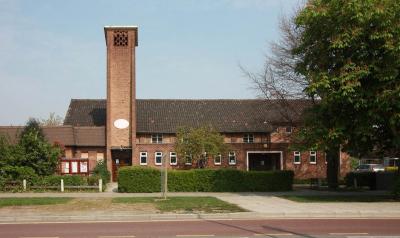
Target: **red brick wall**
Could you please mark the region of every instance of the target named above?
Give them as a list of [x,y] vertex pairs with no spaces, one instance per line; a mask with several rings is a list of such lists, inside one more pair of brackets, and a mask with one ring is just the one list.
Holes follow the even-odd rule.
[[67,159],[76,158],[81,158],[81,154],[84,153],[88,153],[89,159],[89,172],[92,172],[94,168],[97,164],[97,154],[99,153],[103,153],[104,159],[106,159],[106,148],[104,147],[95,147],[89,146],[91,147],[85,147],[82,146],[78,147],[66,147],[65,150],[65,156]]
[[[135,48],[137,44],[137,28],[120,28],[116,27],[105,29],[107,48],[107,124],[106,129],[107,159],[108,157],[107,164],[110,171],[112,167],[111,154],[111,147],[135,147],[136,137],[136,103],[135,70]],[[114,36],[117,31],[122,31],[127,32],[128,38],[127,46],[114,46]],[[125,119],[130,123],[129,127],[124,129],[115,128],[114,123],[116,119]]]
[[[247,169],[247,152],[261,151],[269,152],[273,151],[282,152],[282,169],[289,170],[294,170],[296,179],[318,178],[322,178],[326,177],[326,171],[325,154],[321,152],[317,152],[317,157],[316,164],[310,163],[309,156],[309,151],[301,152],[301,164],[294,164],[294,158],[293,151],[289,151],[288,147],[291,134],[284,132],[284,128],[278,133],[272,133],[271,138],[265,134],[256,134],[254,139],[256,143],[243,144],[243,134],[239,133],[225,134],[225,142],[227,142],[231,148],[230,150],[235,152],[237,161],[236,165],[228,165],[228,154],[222,155],[222,161],[221,165],[214,165],[214,160],[210,155],[207,164],[207,168],[235,168],[245,170]],[[178,165],[169,165],[169,153],[174,151],[174,145],[175,137],[172,135],[163,135],[163,142],[168,142],[164,144],[151,144],[151,135],[147,134],[137,134],[137,145],[134,157],[133,165],[139,165],[139,152],[148,152],[147,158],[148,162],[147,166],[156,167],[160,167],[159,165],[155,165],[155,152],[162,152],[164,156],[167,153],[168,168],[185,169],[196,168],[197,164],[186,165],[182,162],[183,158],[178,158]],[[342,152],[341,159],[341,171],[340,175],[343,177],[350,169],[348,155]],[[268,143],[269,140],[276,142],[274,143]]]

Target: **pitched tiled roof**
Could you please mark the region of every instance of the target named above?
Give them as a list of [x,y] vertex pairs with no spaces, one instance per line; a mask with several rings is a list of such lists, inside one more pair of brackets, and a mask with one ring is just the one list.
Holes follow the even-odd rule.
[[[67,146],[105,146],[105,127],[83,127],[63,126],[46,127],[46,126],[42,128],[42,129],[45,136],[48,141],[52,143],[57,142]],[[5,135],[10,142],[14,144],[18,142],[18,138],[23,129],[23,126],[0,126],[0,135]]]
[[[280,105],[277,100],[265,100],[261,99],[243,100],[196,100],[154,99],[136,99],[137,115],[137,133],[172,133],[176,132],[177,128],[184,126],[195,127],[210,125],[220,132],[263,132],[272,130],[274,124],[278,124],[289,123],[288,118],[295,123],[300,120],[299,115],[309,103],[309,101],[303,100],[289,100],[290,107],[294,110],[287,115],[279,109]],[[98,100],[72,99],[67,114],[65,118],[64,125],[95,127],[98,126],[105,126],[106,122],[106,100]]]

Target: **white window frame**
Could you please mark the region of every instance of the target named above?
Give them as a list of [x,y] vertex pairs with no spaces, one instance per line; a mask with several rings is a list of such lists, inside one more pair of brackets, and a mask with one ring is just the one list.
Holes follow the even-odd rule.
[[[175,152],[170,152],[170,165],[177,165],[178,160],[177,155],[177,153]],[[173,164],[172,159],[174,157],[175,157],[175,161]]]
[[[222,163],[222,155],[220,154],[216,155],[214,157],[214,165],[221,165]],[[216,161],[216,158],[219,157],[219,162]]]
[[[317,155],[316,151],[309,151],[309,160],[310,164],[316,164],[317,162]],[[315,161],[310,160],[312,159],[310,158],[315,157]]]
[[[293,154],[293,160],[294,164],[301,164],[301,152],[299,151],[294,151]],[[296,158],[298,155],[299,161],[296,161]]]
[[[146,152],[140,152],[139,160],[139,164],[142,165],[147,165],[147,160],[148,156],[147,158],[148,153]],[[142,161],[142,157],[144,157],[146,162],[144,164]]]
[[[155,165],[162,165],[162,161],[163,153],[161,152],[155,152],[155,154],[154,161]],[[160,159],[160,163],[157,162],[157,157],[162,157]]]
[[[293,132],[293,127],[291,126],[286,126],[285,129],[285,133],[289,134]],[[289,127],[290,129],[288,132]]]
[[[193,159],[191,154],[189,155],[185,155],[185,165],[192,165],[192,159]],[[188,158],[190,158],[190,162],[186,162],[188,161]]]
[[243,143],[254,143],[254,134],[246,133],[248,134],[244,134],[243,139]]
[[[154,144],[162,144],[163,142],[163,135],[159,133],[155,133],[157,134],[152,134],[151,137],[151,143]],[[153,140],[154,139],[156,140]]]
[[[236,154],[236,152],[232,151],[233,152],[229,152],[228,155],[228,161],[229,165],[236,165],[237,161]],[[231,162],[231,155],[233,155],[234,161],[235,162]]]

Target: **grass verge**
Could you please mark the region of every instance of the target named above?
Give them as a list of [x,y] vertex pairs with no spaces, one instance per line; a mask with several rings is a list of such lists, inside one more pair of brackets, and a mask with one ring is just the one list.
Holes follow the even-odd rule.
[[0,207],[13,206],[23,206],[44,205],[64,204],[72,200],[72,198],[57,197],[53,198],[49,198],[43,197],[45,198],[41,198],[37,197],[39,198],[0,198]]
[[333,195],[316,196],[308,195],[310,196],[292,195],[283,195],[278,197],[286,199],[296,202],[306,203],[327,202],[363,202],[367,203],[372,202],[400,202],[400,200],[397,200],[392,197],[394,196],[386,195],[342,195],[344,196],[337,195],[339,196]]
[[152,197],[122,197],[120,198],[113,198],[113,203],[148,203],[152,204],[159,210],[163,212],[194,212],[217,213],[240,212],[246,211],[238,206],[230,203],[228,203],[214,197],[170,197],[166,200],[161,199]]

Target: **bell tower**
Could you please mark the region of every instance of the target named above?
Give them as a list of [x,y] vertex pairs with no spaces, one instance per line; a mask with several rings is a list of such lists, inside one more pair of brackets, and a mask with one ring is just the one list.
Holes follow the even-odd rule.
[[117,169],[123,166],[132,165],[133,158],[136,139],[136,103],[135,70],[135,48],[138,44],[138,30],[137,26],[105,26],[104,28],[107,51],[107,91],[106,136],[107,158],[107,167],[112,173],[112,179],[115,181],[117,177]]

